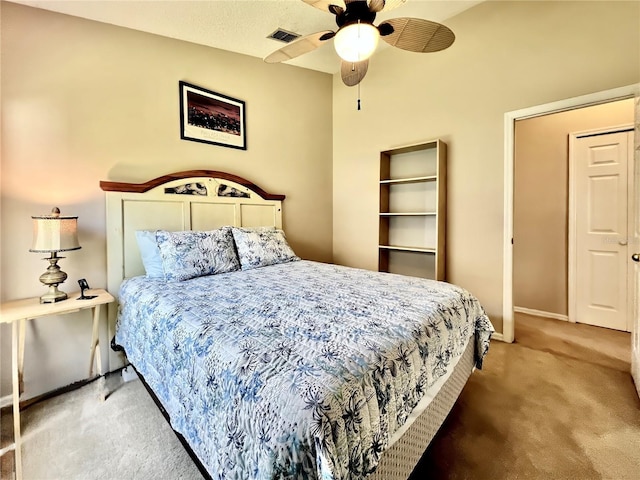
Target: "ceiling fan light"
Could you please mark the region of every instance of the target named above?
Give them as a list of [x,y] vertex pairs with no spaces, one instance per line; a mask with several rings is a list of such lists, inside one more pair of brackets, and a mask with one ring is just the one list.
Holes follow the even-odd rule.
[[340,29],[337,33],[334,39],[334,46],[336,51],[341,58],[348,62],[356,62],[368,59],[376,49],[380,35],[378,29],[371,24],[358,22],[348,25]]

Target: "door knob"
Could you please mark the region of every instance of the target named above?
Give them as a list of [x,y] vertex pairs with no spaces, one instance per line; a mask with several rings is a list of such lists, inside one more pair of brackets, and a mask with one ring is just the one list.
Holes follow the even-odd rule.
[[635,262],[640,262],[640,254],[636,253],[634,253],[631,257],[631,259]]

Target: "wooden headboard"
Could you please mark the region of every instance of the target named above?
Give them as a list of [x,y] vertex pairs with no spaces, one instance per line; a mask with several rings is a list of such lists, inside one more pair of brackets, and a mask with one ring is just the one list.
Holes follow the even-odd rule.
[[[167,230],[172,231],[195,230],[212,230],[226,225],[250,227],[255,226],[274,226],[282,229],[282,202],[286,196],[270,194],[246,179],[224,172],[204,170],[192,170],[162,176],[144,183],[129,183],[101,181],[100,186],[106,193],[107,275],[108,290],[116,298],[123,279],[145,274],[135,237],[136,230]],[[109,305],[109,339],[114,336],[117,305]],[[110,362],[111,371],[117,367]]]

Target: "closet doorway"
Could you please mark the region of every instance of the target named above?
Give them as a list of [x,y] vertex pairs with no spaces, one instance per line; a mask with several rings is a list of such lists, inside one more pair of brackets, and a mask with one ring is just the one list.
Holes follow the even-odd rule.
[[[633,164],[627,161],[628,138],[626,133],[617,133],[615,138],[605,138],[604,133],[632,129],[635,101],[631,98],[523,119],[515,121],[514,161],[513,260],[513,298],[514,312],[567,321],[586,323],[627,330],[627,267],[628,263],[626,226],[627,221],[627,167]],[[593,194],[615,197],[601,202],[594,209]],[[588,162],[593,162],[592,168],[583,167]],[[615,271],[616,279],[610,278]]]
[[[517,121],[594,106],[626,99],[631,99],[639,94],[640,84],[634,84],[626,86],[538,105],[504,113],[504,218],[503,231],[503,302],[502,331],[494,335],[494,339],[509,342],[514,342],[514,284],[513,257],[514,241],[513,237],[514,229],[514,199],[515,127]],[[636,107],[638,117],[640,120],[640,102]],[[640,352],[640,339],[637,343]],[[637,157],[633,162],[638,162]],[[640,318],[638,324],[640,330]]]

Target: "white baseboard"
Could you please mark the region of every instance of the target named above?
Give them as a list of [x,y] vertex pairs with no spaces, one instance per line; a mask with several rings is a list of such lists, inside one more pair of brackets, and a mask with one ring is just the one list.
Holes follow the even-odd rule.
[[567,315],[560,314],[543,311],[521,307],[514,307],[514,312],[526,314],[541,317],[564,321],[570,321]]
[[0,397],[0,408],[3,408],[12,405],[12,395],[7,395],[3,397]]
[[495,332],[494,332],[491,337],[491,340],[494,340],[504,342],[504,338],[503,333]]

